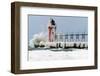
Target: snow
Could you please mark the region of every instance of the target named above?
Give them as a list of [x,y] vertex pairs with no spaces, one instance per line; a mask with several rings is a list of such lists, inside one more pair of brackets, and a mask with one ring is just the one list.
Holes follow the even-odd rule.
[[28,56],[29,59],[27,60],[32,61],[41,61],[54,60],[69,60],[82,59],[87,59],[88,57],[88,50],[84,49],[72,49],[72,51],[58,51],[44,50],[33,50],[29,51],[29,56],[28,54],[29,58]]

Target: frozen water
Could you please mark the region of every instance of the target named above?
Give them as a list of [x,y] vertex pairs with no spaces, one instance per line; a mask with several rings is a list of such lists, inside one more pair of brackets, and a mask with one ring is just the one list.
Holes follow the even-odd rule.
[[47,61],[52,60],[70,60],[83,59],[87,59],[88,57],[88,50],[86,49],[72,49],[72,51],[58,51],[44,50],[33,50],[29,51],[29,56],[28,54],[29,58],[28,56],[29,59],[27,60],[32,61],[45,61],[49,60]]

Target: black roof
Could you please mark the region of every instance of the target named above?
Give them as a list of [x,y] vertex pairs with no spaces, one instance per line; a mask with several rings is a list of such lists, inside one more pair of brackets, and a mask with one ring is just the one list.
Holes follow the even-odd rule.
[[56,25],[54,20],[52,19],[51,18],[51,23],[52,25]]

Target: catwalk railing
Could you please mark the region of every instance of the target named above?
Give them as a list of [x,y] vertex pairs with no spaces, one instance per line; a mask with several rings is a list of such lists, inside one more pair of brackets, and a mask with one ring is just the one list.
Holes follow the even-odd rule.
[[58,42],[87,42],[88,40],[88,34],[56,34],[55,40]]
[[[88,48],[88,34],[83,33],[81,34],[56,34],[55,39],[55,41],[51,42],[47,42],[47,44],[46,45],[50,46],[52,48]],[[49,44],[50,45],[48,45],[48,44]]]

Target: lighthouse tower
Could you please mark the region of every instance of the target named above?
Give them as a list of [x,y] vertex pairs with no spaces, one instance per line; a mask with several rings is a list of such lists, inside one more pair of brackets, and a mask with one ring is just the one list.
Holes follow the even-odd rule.
[[48,26],[48,41],[51,42],[52,42],[56,40],[56,25],[54,20],[52,19],[50,19]]

